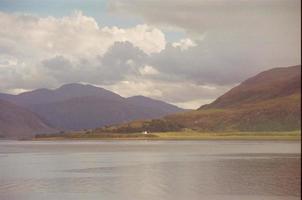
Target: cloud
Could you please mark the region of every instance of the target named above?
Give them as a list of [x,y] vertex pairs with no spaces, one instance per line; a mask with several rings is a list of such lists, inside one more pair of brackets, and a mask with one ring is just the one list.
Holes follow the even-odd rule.
[[124,29],[116,27],[100,27],[94,18],[83,15],[79,10],[71,15],[60,18],[48,17],[40,18],[35,16],[23,14],[16,14],[0,13],[1,37],[1,44],[0,48],[3,52],[4,50],[20,55],[31,56],[34,52],[35,56],[62,55],[72,57],[86,57],[104,54],[115,42],[123,42],[128,41],[148,54],[157,53],[165,48],[166,43],[164,34],[158,29],[144,24],[129,28]]
[[[147,0],[143,1],[139,0],[111,0],[109,6],[109,10],[114,13],[119,13],[140,16],[142,16],[147,22],[164,26],[173,26],[188,31],[199,33],[209,30],[223,30],[223,34],[230,31],[234,31],[258,28],[262,27],[266,30],[272,28],[276,29],[288,27],[292,27],[295,25],[299,25],[300,13],[300,0],[294,0],[287,1],[281,0],[255,0],[251,1],[247,0],[214,0],[167,0],[163,1],[159,0]],[[281,25],[281,27],[274,27],[276,25]],[[288,19],[287,23],[283,22]],[[257,29],[255,33],[258,34]],[[297,31],[298,27],[294,30]]]
[[141,25],[138,25],[133,28],[127,29],[122,29],[115,27],[110,28],[106,27],[105,27],[101,30],[110,34],[114,37],[114,41],[124,42],[126,41],[130,42],[135,46],[139,48],[145,52],[147,54],[158,53],[164,49],[166,44],[165,36],[160,29],[153,28],[145,24]]
[[98,55],[90,59],[84,59],[84,58],[75,60],[62,56],[55,56],[48,59],[42,60],[41,65],[39,68],[41,75],[48,75],[59,84],[61,83],[78,82],[89,82],[95,84],[99,84],[106,85],[121,81],[125,79],[130,76],[140,75],[139,69],[144,63],[148,54],[145,53],[137,47],[134,47],[132,43],[128,42],[115,42],[107,51],[104,55]]
[[246,0],[238,1],[218,0],[214,1],[206,0],[168,0],[164,1],[156,0],[148,0],[144,1],[136,0],[111,0],[109,9],[112,13],[124,15],[133,15],[142,17],[148,23],[162,28],[162,29],[174,27],[176,31],[180,29],[184,31],[190,38],[184,38],[179,41],[167,45],[165,49],[151,58],[149,64],[153,66],[163,74],[170,75],[166,79],[175,80],[185,79],[193,81],[197,84],[235,84],[259,72],[270,68],[290,66],[300,64],[301,56],[301,34],[300,1],[296,0],[285,1],[281,0],[258,0],[252,1]]
[[[16,14],[0,12],[0,53],[1,51],[0,63],[1,69],[0,80],[2,83],[0,90],[5,91],[22,86],[25,90],[43,86],[49,87],[53,87],[66,82],[73,81],[81,81],[82,78],[88,80],[92,76],[92,81],[97,79],[97,77],[101,77],[101,82],[112,82],[111,78],[115,79],[124,77],[122,75],[116,76],[121,72],[130,71],[127,67],[122,67],[123,63],[117,64],[116,60],[122,60],[126,57],[136,56],[136,63],[140,60],[139,55],[150,55],[161,51],[166,47],[165,35],[157,28],[143,24],[128,28],[108,27],[102,27],[96,22],[94,18],[83,15],[79,10],[71,15],[59,18],[51,17],[42,17],[26,14]],[[132,56],[127,52],[132,52],[128,47],[134,49]],[[109,53],[113,51],[115,55]]]
[[145,65],[144,67],[140,68],[139,69],[140,74],[143,75],[156,75],[160,73],[153,67],[149,65]]
[[[144,1],[136,0],[110,0],[109,9],[112,13],[126,15],[133,15],[142,17],[148,23],[161,27],[162,29],[174,27],[176,31],[180,29],[186,32],[193,41],[202,39],[204,42],[202,47],[203,51],[207,51],[218,58],[224,59],[223,65],[229,61],[235,61],[242,54],[246,57],[250,58],[254,65],[275,67],[279,66],[294,65],[300,63],[301,57],[301,27],[300,6],[301,2],[298,0],[291,0],[287,1],[281,0],[237,0],[230,1],[228,0],[168,0],[164,1],[156,0],[148,0]],[[220,56],[229,56],[223,58]],[[237,63],[242,65],[245,63]]]
[[188,48],[196,46],[196,43],[189,38],[184,38],[186,39],[182,39],[178,42],[176,42],[172,43],[172,46],[176,48],[180,48],[183,51],[188,49]]
[[[299,64],[301,59],[300,12],[300,2],[296,0],[287,1],[277,0],[234,1],[220,0],[215,1],[203,0],[168,0],[164,1],[154,0],[111,0],[109,6],[110,14],[117,15],[134,15],[142,18],[143,23],[126,28],[102,26],[93,18],[78,11],[68,16],[58,17],[42,17],[26,14],[0,13],[0,91],[5,92],[14,92],[44,87],[57,87],[65,83],[76,82],[83,82],[101,86],[115,91],[124,96],[139,95],[144,95],[173,103],[188,108],[196,108],[201,104],[208,103],[235,85],[249,77],[269,68],[282,67]],[[182,31],[183,38],[179,38],[175,41],[168,38],[167,30]]]

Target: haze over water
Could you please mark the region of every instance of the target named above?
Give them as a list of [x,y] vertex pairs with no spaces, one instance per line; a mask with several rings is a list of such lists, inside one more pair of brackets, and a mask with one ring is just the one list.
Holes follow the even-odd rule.
[[157,199],[174,200],[220,199],[241,200],[300,199],[301,175],[300,170],[301,164],[300,143],[292,141],[69,141],[47,142],[17,141],[0,141],[0,200],[38,200],[69,199],[76,200],[80,199],[93,200],[97,199],[108,200],[132,200],[136,199],[153,200]]

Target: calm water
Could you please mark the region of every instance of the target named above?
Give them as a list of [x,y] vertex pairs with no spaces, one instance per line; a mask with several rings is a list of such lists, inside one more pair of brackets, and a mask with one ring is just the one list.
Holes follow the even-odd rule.
[[32,142],[28,141],[0,141],[0,200],[80,200],[162,200],[195,200],[199,199],[220,200],[259,200],[282,199],[287,200],[300,199],[301,177],[300,168],[301,164],[300,147],[300,142],[286,142],[268,141],[262,142],[250,141],[104,141]]

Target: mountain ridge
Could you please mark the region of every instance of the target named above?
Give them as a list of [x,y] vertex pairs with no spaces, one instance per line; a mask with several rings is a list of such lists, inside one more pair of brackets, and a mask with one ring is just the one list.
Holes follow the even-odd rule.
[[0,94],[0,98],[26,108],[28,109],[47,121],[51,126],[58,129],[69,130],[89,129],[112,124],[126,122],[137,119],[148,119],[161,117],[165,115],[184,111],[182,109],[170,104],[161,101],[146,97],[133,97],[125,98],[117,94],[105,89],[86,84],[73,83],[69,84],[66,84],[54,90],[46,89],[39,89],[19,94],[18,95]]
[[49,89],[43,88],[25,92],[15,95],[0,93],[0,98],[13,102],[19,105],[26,105],[24,106],[35,104],[41,104],[50,103],[67,100],[73,98],[88,96],[95,96],[113,99],[123,98],[121,96],[110,91],[105,89],[86,84],[71,83],[69,84],[65,84],[58,88],[54,89]]

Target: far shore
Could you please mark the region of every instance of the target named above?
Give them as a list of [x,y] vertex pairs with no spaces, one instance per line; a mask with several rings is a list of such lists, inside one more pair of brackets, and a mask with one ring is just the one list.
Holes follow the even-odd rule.
[[59,135],[57,134],[52,135],[48,135],[36,137],[31,140],[38,141],[47,141],[70,140],[301,140],[301,131],[279,132],[209,132],[205,133],[203,132],[187,131],[182,132],[164,132],[146,133],[148,134],[140,133],[67,133]]

